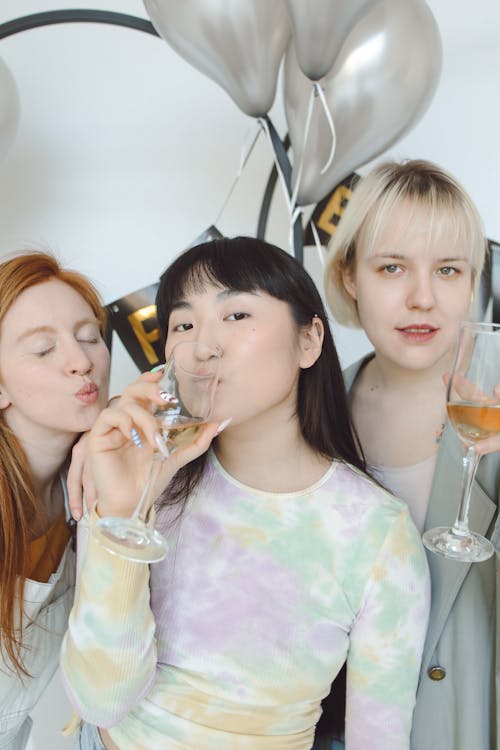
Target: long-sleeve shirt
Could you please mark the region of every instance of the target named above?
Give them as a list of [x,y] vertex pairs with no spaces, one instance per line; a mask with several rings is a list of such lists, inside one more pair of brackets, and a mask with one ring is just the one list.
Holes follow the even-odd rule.
[[159,510],[156,525],[169,539],[168,557],[151,567],[110,555],[90,537],[77,597],[62,651],[62,670],[71,700],[84,719],[107,729],[120,750],[149,750],[153,748],[220,750],[305,750],[311,747],[321,702],[343,662],[347,659],[346,750],[404,750],[409,747],[410,727],[429,606],[429,578],[423,547],[405,505],[354,469],[336,461],[314,486],[296,493],[270,493],[244,486],[226,473],[212,452],[202,480],[180,517],[174,507]]

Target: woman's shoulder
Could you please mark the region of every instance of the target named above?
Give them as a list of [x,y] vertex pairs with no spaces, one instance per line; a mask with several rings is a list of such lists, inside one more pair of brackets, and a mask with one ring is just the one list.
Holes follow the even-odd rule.
[[348,463],[339,462],[335,475],[331,477],[331,482],[335,484],[338,501],[344,501],[349,504],[356,503],[361,507],[385,509],[390,512],[398,515],[407,508],[406,504],[381,485],[373,478],[359,469]]
[[412,546],[422,546],[419,534],[412,520],[407,504],[395,496],[357,468],[345,463],[339,463],[337,470],[329,482],[327,502],[345,531],[354,534],[359,539],[369,537],[373,540],[376,546],[383,544],[386,538],[403,533],[406,539],[411,541]]
[[361,370],[372,360],[374,356],[374,352],[370,352],[356,361],[349,365],[343,369],[343,376],[345,385],[347,391],[349,391]]

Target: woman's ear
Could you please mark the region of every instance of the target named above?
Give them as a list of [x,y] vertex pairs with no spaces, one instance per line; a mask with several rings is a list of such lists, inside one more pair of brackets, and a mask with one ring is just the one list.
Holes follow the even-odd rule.
[[6,409],[11,403],[9,396],[0,384],[0,410]]
[[342,281],[345,288],[347,292],[352,298],[355,302],[357,299],[357,287],[354,276],[354,271],[352,267],[343,267],[341,270]]
[[321,354],[324,335],[324,326],[322,320],[316,315],[314,315],[311,324],[303,328],[301,332],[301,355],[299,364],[302,369],[306,369],[313,366]]

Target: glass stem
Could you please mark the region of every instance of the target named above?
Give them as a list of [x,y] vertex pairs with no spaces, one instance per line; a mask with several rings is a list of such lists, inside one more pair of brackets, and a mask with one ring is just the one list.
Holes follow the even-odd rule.
[[462,460],[463,466],[463,471],[461,493],[461,499],[458,514],[455,522],[452,528],[453,533],[460,536],[467,536],[470,534],[468,520],[472,485],[474,480],[480,457],[474,450],[474,446],[472,445],[467,448]]
[[[155,468],[161,468],[162,461],[158,461],[159,455],[158,453],[154,453],[149,469],[147,477],[143,491],[135,509],[131,517],[132,521],[138,518],[145,521],[146,513],[149,508],[147,504],[151,488],[153,483],[153,479],[156,479]],[[142,512],[146,509],[145,513]]]

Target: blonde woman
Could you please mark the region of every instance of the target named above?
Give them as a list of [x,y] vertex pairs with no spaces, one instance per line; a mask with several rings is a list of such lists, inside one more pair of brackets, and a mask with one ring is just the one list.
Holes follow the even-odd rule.
[[[434,164],[422,160],[380,164],[359,183],[330,243],[324,286],[330,307],[338,323],[364,328],[374,350],[345,372],[353,419],[371,472],[387,487],[406,501],[419,531],[454,521],[460,492],[462,449],[446,418],[445,377],[453,363],[459,322],[471,316],[472,302],[485,260],[486,244],[482,223],[472,200],[453,177]],[[471,528],[490,537],[498,553],[486,562],[472,564],[458,563],[428,552],[433,592],[430,621],[424,651],[412,733],[412,750],[500,750],[498,719],[500,712],[498,688],[500,651],[498,598],[500,534],[498,507],[500,485],[499,437],[477,443],[476,450],[484,455],[474,484],[470,518]]]

